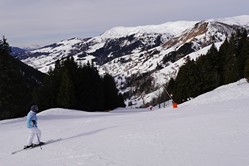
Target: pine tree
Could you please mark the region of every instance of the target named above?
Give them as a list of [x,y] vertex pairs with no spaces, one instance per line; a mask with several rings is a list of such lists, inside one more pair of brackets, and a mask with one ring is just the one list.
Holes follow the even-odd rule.
[[244,62],[244,66],[243,70],[244,76],[247,80],[249,83],[249,37],[247,37],[245,41],[245,43],[241,51],[243,53],[243,57],[245,58]]
[[207,54],[198,58],[196,62],[199,70],[201,74],[202,86],[202,93],[212,90],[222,84],[223,79],[222,72],[222,61],[219,54],[217,49],[216,48],[213,44],[207,53]]
[[59,107],[68,108],[75,108],[75,97],[74,86],[72,81],[69,75],[67,70],[64,70],[62,74],[61,83],[58,94],[57,99],[57,103]]
[[[111,109],[115,108],[119,106],[124,106],[123,98],[121,94],[118,94],[114,80],[105,83],[104,78],[102,79],[99,74],[97,69],[95,68],[93,64],[87,63],[86,65],[80,66],[74,61],[74,59],[70,57],[64,60],[56,62],[54,70],[49,71],[49,73],[44,82],[44,86],[39,90],[38,96],[39,102],[43,108],[60,107],[69,108],[73,108],[86,111],[102,111],[107,109]],[[104,93],[109,94],[105,100]]]
[[248,63],[247,61],[249,58],[249,37],[247,37],[247,33],[244,29],[244,32],[243,30],[240,38],[239,40],[240,50],[239,48],[238,62],[238,69],[239,79],[246,77],[246,68],[248,67]]
[[120,97],[117,96],[119,96],[118,91],[116,87],[116,84],[112,76],[108,74],[106,74],[103,79],[104,94],[105,102],[105,110],[111,110],[119,106],[121,107],[120,101]]
[[226,48],[226,52],[224,56],[224,83],[226,84],[237,81],[239,79],[238,70],[238,55],[236,53],[236,43],[237,43],[235,34],[234,33],[230,39],[229,44],[230,45]]
[[245,72],[245,77],[249,83],[249,57],[248,57],[245,63],[244,74]]
[[0,52],[5,53],[10,53],[11,52],[11,48],[10,48],[6,38],[5,37],[4,35],[2,38],[2,40],[0,40]]
[[188,58],[187,57],[186,62],[180,69],[175,81],[175,83],[173,95],[174,100],[178,103],[180,103],[186,101],[190,98],[195,97],[201,93],[202,91],[202,81],[201,76],[199,72],[198,66],[196,65],[194,61]]
[[[172,97],[167,95],[172,95],[174,91],[175,85],[175,81],[172,77],[166,86],[166,91],[167,89],[166,96],[168,96],[169,99],[170,97]],[[169,94],[167,94],[168,91]]]
[[28,103],[32,100],[30,90],[28,90],[28,84],[26,84],[22,73],[17,65],[16,60],[12,57],[9,54],[10,49],[6,39],[4,37],[2,41],[0,39],[0,111],[1,109],[0,115],[0,119],[15,117],[17,117],[24,114],[25,109]]
[[82,110],[89,111],[102,111],[104,108],[104,99],[103,95],[104,95],[103,89],[102,80],[96,68],[92,66],[89,62],[88,64],[79,68],[77,72],[77,81],[75,82],[76,88],[77,108]]

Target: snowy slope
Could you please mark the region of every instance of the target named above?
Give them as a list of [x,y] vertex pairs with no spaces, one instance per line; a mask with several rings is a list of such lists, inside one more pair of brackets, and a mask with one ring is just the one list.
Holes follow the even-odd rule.
[[[90,60],[96,58],[91,55],[92,54],[105,46],[108,41],[112,40],[116,40],[134,35],[137,40],[144,38],[145,42],[144,45],[149,45],[154,42],[154,38],[156,38],[160,35],[162,35],[162,40],[167,40],[167,38],[171,38],[173,36],[181,34],[185,30],[193,26],[197,21],[178,21],[176,22],[170,22],[158,25],[152,25],[133,27],[115,27],[103,33],[102,35],[87,39],[74,38],[66,40],[62,40],[61,42],[56,43],[40,48],[29,51],[23,56],[19,55],[19,59],[44,73],[48,72],[49,68],[51,67],[53,68],[56,60],[64,58],[68,56],[74,56],[75,59],[85,63]],[[133,43],[129,40],[122,44],[124,45],[128,45]],[[85,54],[90,56],[85,57]],[[81,55],[84,54],[84,56]]]
[[24,63],[28,64],[33,67],[41,71],[42,72],[48,72],[51,67],[54,67],[56,60],[59,60],[68,56],[69,54],[70,56],[71,50],[75,47],[73,46],[83,42],[81,39],[73,38],[74,39],[64,40],[62,41],[48,46],[30,51],[31,56],[29,56],[21,61],[25,62]]
[[[162,42],[166,42],[174,37],[176,41],[174,41],[170,46],[174,49],[184,43],[190,41],[180,41],[184,36],[184,34],[192,29],[196,30],[194,27],[198,24],[205,22],[206,23],[215,24],[219,22],[230,25],[235,25],[247,28],[249,28],[249,15],[243,15],[245,16],[229,17],[230,18],[211,19],[204,21],[184,21],[168,22],[163,24],[157,25],[152,25],[132,27],[115,27],[103,33],[102,35],[87,39],[74,38],[66,40],[46,46],[42,48],[35,49],[27,52],[23,55],[18,55],[18,58],[27,64],[43,72],[48,72],[49,68],[54,66],[56,60],[64,58],[68,56],[74,56],[76,60],[82,61],[84,63],[91,59],[95,59],[102,55],[111,57],[117,51],[111,47],[115,43],[116,48],[120,49],[126,46],[130,47],[129,54],[125,54],[125,52],[118,52],[118,55],[121,54],[133,56],[131,53],[144,51],[143,49],[147,50],[145,46],[154,47],[153,43],[159,39],[157,38],[161,38]],[[223,37],[221,31],[222,32],[231,33],[231,29],[221,29],[220,33],[217,34],[217,28],[213,29],[209,25],[211,32],[206,33],[202,34],[198,37],[196,42],[209,44],[207,40],[214,35]],[[104,53],[99,51],[99,49],[108,50]],[[139,40],[143,44],[138,46],[137,43]],[[109,41],[113,41],[109,47],[108,44]],[[137,47],[131,46],[134,42]],[[190,35],[194,38],[195,36]]]
[[25,118],[0,121],[0,145],[1,149],[0,154],[0,165],[7,166],[18,166],[22,165],[29,166],[62,166],[75,166],[79,165],[90,166],[159,166],[178,166],[182,165],[187,166],[249,166],[249,125],[248,121],[249,113],[249,85],[244,79],[239,82],[220,87],[195,99],[181,105],[176,109],[169,107],[158,110],[149,111],[148,109],[120,109],[107,113],[90,113],[73,110],[58,109],[52,109],[39,113],[39,125],[42,132],[42,140],[62,138],[61,141],[45,146],[42,150],[38,148],[11,155],[11,152],[20,148],[25,144],[27,138],[28,132],[25,126]]
[[[143,51],[148,51],[152,48],[157,47],[162,44],[167,48],[169,48],[168,53],[175,51],[181,47],[184,43],[188,43],[194,40],[192,47],[197,51],[203,47],[216,42],[224,41],[228,34],[230,34],[236,30],[232,25],[235,25],[249,29],[249,18],[248,14],[243,16],[231,17],[227,18],[211,19],[203,21],[184,21],[168,22],[163,24],[132,27],[115,27],[103,33],[102,35],[86,39],[74,38],[66,40],[27,52],[23,55],[19,55],[18,58],[27,64],[43,72],[48,72],[49,68],[54,66],[55,61],[69,56],[74,56],[76,60],[83,62],[94,59],[98,62],[106,63],[116,58],[127,56],[133,56],[133,54],[137,52],[137,56],[142,56]],[[165,55],[165,48],[155,49],[160,52],[159,56]],[[215,41],[209,40],[215,38],[217,39]],[[206,27],[205,22],[209,25]],[[105,62],[102,61],[106,58]],[[149,69],[153,70],[154,68]]]
[[[185,61],[185,57],[188,56],[193,60],[202,54],[205,54],[212,44],[215,44],[218,48],[226,38],[228,38],[240,28],[245,28],[249,31],[249,15],[244,15],[235,17],[212,19],[200,21],[184,21],[168,22],[163,24],[132,27],[115,27],[103,33],[102,35],[86,39],[74,38],[55,43],[41,48],[26,52],[24,55],[20,54],[17,57],[25,63],[45,73],[49,71],[50,68],[54,68],[55,62],[60,59],[63,59],[69,56],[73,56],[76,61],[82,64],[92,61],[96,66],[101,74],[108,73],[115,77],[116,82],[120,92],[124,94],[126,104],[135,107],[140,107],[152,101],[153,96],[159,96],[160,87],[165,86],[172,77],[175,78],[180,67]],[[146,87],[142,84],[150,83],[147,90],[140,89],[140,87]],[[143,103],[141,94],[145,96],[147,103]],[[142,77],[146,81],[141,80]]]
[[104,38],[118,38],[131,35],[131,34],[142,33],[155,33],[175,35],[179,35],[185,30],[192,27],[198,21],[178,21],[174,22],[168,22],[163,24],[157,25],[138,26],[136,27],[115,27],[107,31],[99,37]]
[[208,21],[217,21],[225,23],[231,25],[240,25],[249,27],[248,16],[249,15],[240,15],[242,16],[231,17],[225,18],[211,19]]

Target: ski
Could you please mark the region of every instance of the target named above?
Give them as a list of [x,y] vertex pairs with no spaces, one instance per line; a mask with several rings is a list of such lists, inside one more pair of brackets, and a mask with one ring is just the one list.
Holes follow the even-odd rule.
[[11,152],[11,154],[15,154],[20,152],[23,151],[34,149],[38,147],[45,146],[45,145],[60,141],[63,139],[61,138],[57,139],[52,139],[45,142],[44,143],[43,145],[36,145],[26,149],[21,149]]

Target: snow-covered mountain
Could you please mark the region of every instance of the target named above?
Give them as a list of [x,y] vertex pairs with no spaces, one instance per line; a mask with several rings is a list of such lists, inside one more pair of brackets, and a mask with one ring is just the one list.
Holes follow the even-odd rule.
[[38,114],[38,125],[42,132],[42,141],[61,138],[61,140],[51,144],[43,146],[42,150],[39,148],[28,150],[12,155],[11,152],[22,148],[26,142],[29,132],[25,124],[26,117],[15,119],[0,121],[0,145],[1,149],[0,154],[0,165],[7,166],[59,166],[63,165],[68,166],[136,166],[166,166],[164,165],[177,166],[181,165],[188,166],[249,166],[249,126],[248,121],[249,113],[248,109],[249,93],[249,84],[244,80],[220,87],[208,93],[202,95],[192,100],[180,105],[176,110],[170,106],[159,110],[153,108],[153,112],[148,109],[118,109],[111,112],[96,112],[92,113],[73,110],[68,110],[57,108],[47,110]]
[[153,25],[134,27],[115,27],[96,37],[84,39],[76,38],[65,40],[60,42],[27,52],[19,56],[22,61],[43,72],[47,72],[49,68],[54,66],[55,61],[72,55],[77,61],[82,62],[92,61],[98,66],[101,73],[107,72],[114,76],[121,91],[127,95],[125,96],[134,102],[137,106],[141,105],[141,93],[138,88],[144,84],[151,87],[147,90],[145,99],[149,99],[159,91],[161,86],[168,82],[171,77],[175,77],[179,68],[184,62],[184,57],[196,58],[201,55],[206,53],[213,42],[218,48],[223,41],[238,29],[243,28],[249,30],[249,16],[245,15],[235,17],[215,19],[211,19],[202,21],[186,21],[170,22],[159,25]]

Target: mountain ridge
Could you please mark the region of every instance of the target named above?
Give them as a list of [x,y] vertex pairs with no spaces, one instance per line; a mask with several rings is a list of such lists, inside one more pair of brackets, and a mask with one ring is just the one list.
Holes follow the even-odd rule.
[[[170,22],[158,25],[153,25],[133,27],[115,27],[103,33],[102,35],[91,38],[82,39],[78,38],[73,38],[49,45],[41,48],[26,52],[26,56],[22,56],[20,60],[43,72],[47,72],[54,64],[56,60],[71,56],[80,63],[84,63],[91,61],[95,63],[101,73],[110,73],[115,79],[119,88],[122,93],[133,93],[127,96],[127,101],[132,101],[137,106],[141,105],[142,96],[144,92],[139,91],[139,87],[146,83],[138,79],[142,76],[148,83],[147,86],[151,86],[150,90],[146,90],[145,96],[154,91],[155,93],[162,86],[168,82],[170,77],[175,77],[178,71],[180,66],[184,64],[184,57],[189,56],[195,58],[205,53],[212,44],[216,44],[218,48],[220,44],[233,33],[242,28],[249,30],[249,15],[243,15],[241,16],[205,20],[201,21],[184,21]],[[200,55],[199,50],[204,50]],[[171,65],[171,69],[165,69],[170,67]],[[135,95],[132,91],[136,91]]]

